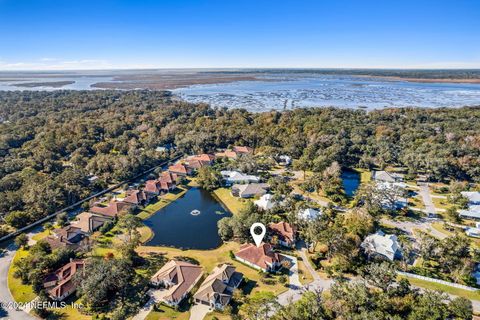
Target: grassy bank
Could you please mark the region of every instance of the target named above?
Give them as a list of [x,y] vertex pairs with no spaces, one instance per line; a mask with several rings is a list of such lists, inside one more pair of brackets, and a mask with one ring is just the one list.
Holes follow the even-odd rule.
[[23,249],[19,249],[16,253],[14,257],[11,265],[8,272],[8,286],[11,294],[13,298],[16,302],[29,302],[36,298],[36,294],[34,293],[31,285],[22,284],[21,279],[13,277],[16,270],[14,263],[19,260],[27,256],[29,251]]
[[238,214],[243,208],[245,208],[249,200],[237,198],[231,195],[230,190],[231,189],[224,188],[220,188],[215,190],[214,189],[213,193],[224,206],[230,211],[234,214]]
[[420,287],[426,289],[439,291],[458,296],[466,298],[472,300],[476,300],[480,301],[480,294],[477,290],[477,292],[465,290],[438,283],[409,277],[404,277],[414,286]]

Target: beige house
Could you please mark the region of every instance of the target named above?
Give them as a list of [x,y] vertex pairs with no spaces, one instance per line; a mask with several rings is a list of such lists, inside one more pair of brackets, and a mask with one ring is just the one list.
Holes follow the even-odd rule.
[[220,266],[217,266],[201,285],[193,297],[195,302],[194,303],[207,305],[215,309],[222,310],[231,301],[233,290],[239,286],[243,278],[243,274],[236,271],[235,266],[224,264]]
[[178,306],[183,299],[188,295],[201,278],[202,274],[202,267],[183,261],[172,260],[167,263],[156,273],[151,278],[151,282],[154,286],[166,288],[167,291],[162,300],[166,304],[173,307]]

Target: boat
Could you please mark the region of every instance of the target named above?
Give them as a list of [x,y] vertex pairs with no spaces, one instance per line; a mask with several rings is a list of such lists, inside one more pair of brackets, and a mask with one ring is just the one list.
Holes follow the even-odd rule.
[[195,216],[200,214],[201,212],[198,210],[196,209],[191,211],[191,215],[194,215]]

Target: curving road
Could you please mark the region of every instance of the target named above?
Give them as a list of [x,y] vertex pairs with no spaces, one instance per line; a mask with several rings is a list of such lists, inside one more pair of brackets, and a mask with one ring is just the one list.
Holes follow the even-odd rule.
[[[14,256],[17,250],[16,246],[14,244],[10,244],[6,249],[4,254],[0,258],[0,302],[4,305],[14,302],[13,298],[10,293],[8,286],[8,271]],[[20,309],[16,310],[16,309],[5,308],[0,311],[0,319],[19,320],[31,320],[38,319],[25,312]]]

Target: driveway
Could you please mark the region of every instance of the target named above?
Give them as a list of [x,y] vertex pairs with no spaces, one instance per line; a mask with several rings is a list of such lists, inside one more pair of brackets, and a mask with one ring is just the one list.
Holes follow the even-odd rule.
[[159,303],[164,296],[168,293],[168,290],[162,289],[152,289],[148,291],[148,296],[149,294],[150,298],[148,301],[132,319],[133,320],[144,320],[152,310],[155,304]]
[[425,212],[430,216],[434,215],[436,214],[436,210],[431,197],[429,188],[428,184],[422,184],[420,187],[419,193],[422,199],[425,206]]
[[[14,256],[17,250],[15,245],[11,243],[6,249],[5,253],[0,258],[0,301],[3,305],[12,304],[14,301],[12,297],[8,288],[8,271]],[[31,320],[36,318],[21,310],[18,310],[4,307],[0,312],[0,319],[23,320]]]
[[190,310],[190,320],[203,320],[203,319],[208,313],[213,311],[209,306],[201,304],[196,304],[192,306]]

